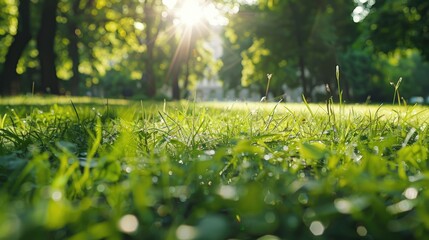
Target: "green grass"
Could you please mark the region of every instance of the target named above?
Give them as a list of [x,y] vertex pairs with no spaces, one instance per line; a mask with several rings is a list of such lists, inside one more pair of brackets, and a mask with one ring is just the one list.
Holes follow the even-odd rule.
[[314,105],[273,103],[196,103],[188,102],[166,103],[132,102],[107,100],[27,97],[0,100],[0,239],[310,239],[424,239],[429,233],[428,116],[428,108],[415,106]]

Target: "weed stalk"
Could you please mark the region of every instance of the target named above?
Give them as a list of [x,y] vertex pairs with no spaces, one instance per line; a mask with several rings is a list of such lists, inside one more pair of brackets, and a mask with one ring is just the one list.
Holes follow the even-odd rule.
[[391,84],[394,88],[394,92],[392,104],[393,105],[395,104],[395,100],[397,97],[398,105],[401,106],[401,99],[399,91],[399,87],[402,81],[402,77],[400,77],[398,81],[397,80],[396,84],[392,82],[390,82],[390,86]]
[[266,102],[268,100],[268,96],[269,88],[272,76],[272,74],[267,74],[267,85],[265,95],[266,96],[262,97],[261,102]]

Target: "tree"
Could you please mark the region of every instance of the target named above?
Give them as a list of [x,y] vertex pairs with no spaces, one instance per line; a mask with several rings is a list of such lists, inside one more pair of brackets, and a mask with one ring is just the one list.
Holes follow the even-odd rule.
[[[1,70],[16,70],[20,75],[21,82],[36,82],[36,89],[40,92],[55,94],[71,91],[72,94],[78,94],[79,85],[89,88],[102,82],[106,85],[120,88],[131,87],[144,88],[145,95],[140,97],[153,97],[157,94],[157,90],[162,84],[172,86],[176,99],[187,95],[187,91],[180,90],[194,87],[200,76],[209,76],[217,69],[218,63],[211,58],[211,53],[200,43],[209,35],[202,32],[192,31],[179,47],[184,31],[172,22],[179,20],[174,12],[168,11],[166,1],[156,0],[133,0],[125,2],[118,0],[107,1],[81,0],[41,0],[37,1],[25,1],[36,6],[27,14],[20,14],[33,17],[28,22],[34,22],[32,33],[35,37],[29,43],[21,58],[14,54],[18,67],[11,67],[5,63],[0,64]],[[15,17],[19,15],[9,8],[1,8],[0,13],[0,42],[11,47],[13,37],[9,34],[5,37],[4,33],[14,28]],[[162,81],[167,78],[166,74],[173,58],[176,47],[180,53],[179,61],[172,75],[172,79]],[[0,7],[7,5],[15,6],[14,1],[0,2]],[[112,76],[118,80],[113,84],[107,84]],[[0,52],[2,60],[6,53],[2,48]],[[212,5],[210,1],[205,1],[202,5]],[[11,15],[4,17],[4,13],[9,11]],[[171,1],[179,5],[184,3],[177,1]],[[2,87],[3,92],[10,87]],[[14,21],[7,21],[2,19],[13,19]],[[19,27],[25,22],[20,21]]]
[[169,45],[173,47],[174,51],[171,52],[170,61],[170,66],[166,77],[168,81],[171,81],[172,94],[172,98],[175,100],[179,100],[181,97],[181,93],[179,83],[179,79],[181,72],[182,64],[184,55],[183,52],[183,48],[180,48],[180,44],[175,37],[176,36],[172,36],[169,40]]
[[370,10],[370,14],[368,16],[363,22],[370,31],[369,36],[373,42],[376,51],[388,52],[393,51],[397,48],[418,48],[427,61],[429,58],[429,30],[429,1],[413,0],[377,0]]
[[[172,98],[177,100],[183,97],[187,98],[189,95],[189,89],[193,83],[197,82],[197,78],[208,77],[213,74],[207,68],[217,69],[217,62],[213,58],[213,54],[200,44],[211,37],[212,32],[211,30],[216,27],[211,25],[206,17],[201,15],[194,22],[187,22],[185,14],[190,14],[188,9],[189,5],[186,1],[181,2],[177,1],[174,5],[170,6],[166,22],[167,29],[169,29],[167,41],[162,43],[170,46],[169,67],[167,75],[167,81],[171,84],[172,94]],[[202,13],[207,5],[197,6]],[[185,13],[181,11],[185,8]]]
[[144,59],[145,67],[144,66],[145,71],[143,75],[143,79],[146,83],[146,94],[150,97],[155,97],[157,88],[155,76],[154,71],[154,53],[159,34],[162,29],[163,29],[164,23],[162,19],[162,1],[154,0],[144,0],[143,3],[143,8],[144,14],[143,19],[145,26],[145,34],[146,34],[144,42],[146,47],[146,51]]
[[[69,20],[67,26],[69,42],[68,49],[69,55],[72,61],[72,67],[71,90],[72,95],[78,95],[79,85],[81,81],[81,78],[79,70],[80,60],[80,56],[78,44],[79,44],[79,39],[78,32],[80,31],[79,27],[80,21],[79,21],[82,14],[82,9],[80,8],[81,0],[73,0],[71,4],[71,16],[69,16]],[[92,2],[88,1],[85,7],[90,7]]]
[[238,13],[229,15],[229,25],[224,28],[223,33],[224,38],[223,51],[223,55],[221,59],[223,63],[223,65],[220,71],[220,76],[223,81],[224,89],[233,89],[237,91],[242,85],[246,86],[249,84],[244,82],[243,73],[243,57],[242,53],[251,47],[253,43],[252,37],[250,37],[251,33],[245,24],[245,23],[253,20],[255,11],[257,13],[257,6],[253,5],[242,5]]
[[345,78],[350,88],[349,97],[349,101],[360,102],[366,102],[370,101],[379,102],[388,99],[390,93],[386,95],[388,84],[384,79],[382,72],[375,67],[380,63],[379,57],[374,55],[370,52],[361,48],[352,48],[340,53],[339,57],[341,81],[342,83]]
[[41,23],[39,31],[37,37],[37,48],[39,52],[39,57],[41,73],[41,84],[42,88],[41,91],[45,93],[56,94],[60,94],[59,87],[59,80],[57,76],[56,69],[54,46],[57,26],[56,15],[57,17],[57,8],[59,0],[45,0],[42,5],[42,10]]
[[310,97],[314,87],[321,84],[329,85],[334,90],[335,73],[334,69],[338,61],[338,51],[341,51],[351,45],[350,37],[341,38],[355,29],[351,16],[355,3],[343,3],[339,1],[306,1],[289,0],[285,1],[259,1],[259,6],[250,6],[239,12],[236,17],[243,17],[242,21],[233,21],[231,27],[237,36],[243,36],[252,39],[252,45],[242,52],[242,59],[243,69],[242,82],[246,85],[258,84],[260,89],[265,89],[267,72],[273,74],[272,88],[281,91],[280,86],[285,83],[295,85],[298,79],[306,97]]
[[25,48],[28,44],[31,39],[30,22],[30,0],[20,0],[18,4],[18,23],[17,32],[14,37],[14,39],[8,50],[0,77],[0,95],[7,95],[11,93],[11,86],[12,82],[17,81],[17,74],[16,70],[18,62],[21,57],[23,53]]

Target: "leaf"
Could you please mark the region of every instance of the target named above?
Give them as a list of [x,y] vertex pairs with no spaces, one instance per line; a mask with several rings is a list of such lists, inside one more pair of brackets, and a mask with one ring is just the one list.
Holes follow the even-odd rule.
[[252,145],[250,141],[244,140],[243,140],[239,142],[238,143],[234,148],[233,151],[235,154],[241,154],[245,153],[250,154],[256,154],[262,156],[264,152],[264,150],[262,147],[254,145]]
[[326,148],[326,145],[321,142],[316,142],[308,143],[304,142],[306,143],[302,143],[299,150],[300,154],[303,158],[314,160],[319,160],[324,158],[327,156],[328,152]]
[[410,164],[417,168],[420,168],[419,164],[426,161],[428,157],[428,149],[421,146],[422,145],[416,144],[412,144],[414,145],[406,146],[404,147],[399,150],[397,154],[398,156],[398,161],[400,162],[402,161]]

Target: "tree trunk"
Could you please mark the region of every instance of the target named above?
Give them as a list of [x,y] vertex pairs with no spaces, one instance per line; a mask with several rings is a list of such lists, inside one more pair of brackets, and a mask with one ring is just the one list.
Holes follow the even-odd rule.
[[179,71],[172,73],[172,98],[175,100],[180,100],[181,90],[180,92],[179,79],[180,71]]
[[[147,50],[146,54],[145,63],[145,73],[143,78],[146,82],[146,93],[148,97],[152,98],[156,96],[156,90],[157,92],[154,70],[153,64],[154,60],[154,54],[155,44],[159,34],[160,30],[162,27],[162,19],[158,26],[155,26],[155,23],[157,15],[158,14],[155,9],[155,5],[156,1],[145,1],[143,6],[144,12],[144,21],[146,25],[145,29],[146,37],[145,41]],[[153,33],[154,27],[156,27],[156,31]]]
[[18,76],[16,70],[18,62],[26,47],[31,39],[30,24],[30,0],[20,0],[18,4],[18,26],[16,36],[15,34],[14,39],[8,50],[0,77],[0,95],[7,95],[11,94],[11,82],[16,81]]
[[182,53],[179,46],[172,37],[169,41],[171,46],[175,50],[172,56],[169,70],[167,76],[168,82],[171,77],[172,97],[175,100],[180,100],[181,96],[181,91],[179,83],[179,77],[181,72],[182,64],[182,57],[183,59]]
[[292,14],[294,21],[293,29],[294,35],[298,50],[298,68],[299,66],[301,84],[303,89],[303,95],[307,100],[310,96],[309,85],[306,78],[305,73],[305,54],[304,39],[302,31],[302,24],[303,24],[298,16],[300,16],[300,11],[298,6],[293,2],[292,1],[289,5],[292,11]]
[[153,55],[154,45],[149,43],[148,45],[147,43],[147,55],[145,63],[145,74],[146,72],[145,78],[147,86],[146,93],[148,97],[152,98],[156,96],[156,84],[154,76],[153,63]]
[[55,56],[54,47],[57,24],[56,20],[58,0],[44,0],[43,5],[41,23],[40,29],[38,33],[37,40],[37,46],[39,54],[39,59],[41,70],[41,80],[42,92],[47,93],[58,95],[59,93],[59,81],[56,74]]
[[80,60],[79,50],[78,48],[79,38],[76,32],[78,29],[77,19],[80,14],[79,8],[80,0],[74,0],[72,8],[72,14],[70,23],[68,27],[69,33],[69,45],[68,47],[69,55],[72,61],[72,71],[73,75],[71,79],[71,91],[72,95],[79,95],[80,74],[79,70]]
[[190,69],[190,63],[191,65],[190,58],[190,50],[188,50],[186,58],[185,69],[185,78],[183,88],[185,92],[184,97],[185,99],[189,97],[189,92],[188,87],[189,83]]

